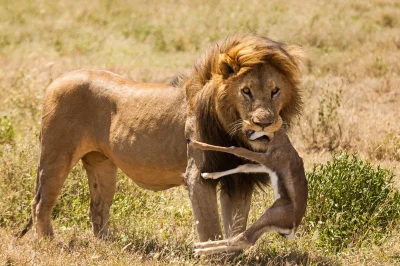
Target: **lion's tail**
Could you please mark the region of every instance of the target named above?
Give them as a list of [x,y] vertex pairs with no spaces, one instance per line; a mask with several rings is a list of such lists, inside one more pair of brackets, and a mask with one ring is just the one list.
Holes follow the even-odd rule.
[[24,227],[16,236],[18,238],[22,238],[31,228],[33,224],[33,220],[32,215],[31,215],[28,222]]
[[[32,211],[30,217],[24,228],[19,232],[19,233],[15,235],[17,238],[21,238],[32,228],[33,222],[33,216]],[[37,171],[36,185],[35,188],[35,197],[34,201],[36,201],[38,200],[38,196],[41,197],[38,194],[39,186],[39,179],[40,163],[39,163]],[[41,133],[39,137],[41,141]]]

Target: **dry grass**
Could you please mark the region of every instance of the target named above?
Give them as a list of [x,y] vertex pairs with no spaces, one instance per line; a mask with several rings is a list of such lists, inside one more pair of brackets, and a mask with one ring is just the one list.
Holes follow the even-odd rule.
[[[301,231],[296,241],[285,241],[272,234],[265,235],[255,247],[235,258],[222,257],[199,259],[191,255],[191,244],[196,240],[187,193],[182,187],[156,194],[139,189],[121,175],[115,206],[126,206],[123,210],[113,209],[112,223],[115,239],[108,241],[100,241],[92,237],[87,212],[87,181],[81,168],[77,167],[68,180],[54,217],[57,240],[51,243],[33,240],[31,234],[22,240],[16,240],[12,235],[24,222],[28,215],[28,206],[31,199],[37,159],[37,142],[42,96],[45,88],[54,78],[67,71],[84,68],[111,70],[126,77],[143,81],[165,81],[176,73],[188,68],[201,52],[213,41],[231,33],[250,31],[281,41],[300,44],[306,51],[308,58],[304,65],[305,75],[303,84],[305,105],[304,114],[291,131],[291,137],[309,169],[313,163],[325,162],[331,158],[332,152],[344,149],[357,152],[365,159],[389,169],[398,166],[400,159],[400,64],[400,3],[387,0],[357,1],[269,1],[265,3],[258,1],[123,1],[18,1],[0,0],[0,114],[0,235],[0,264],[11,265],[35,264],[44,265],[77,264],[81,265],[166,264],[209,264],[213,263],[279,265],[293,264],[312,265],[322,264],[369,265],[384,265],[400,263],[400,230],[394,230],[382,246],[367,246],[356,249],[350,248],[337,255],[328,255],[312,245],[313,237]],[[251,222],[257,218],[271,201],[269,195],[257,194],[252,204]],[[395,168],[395,181],[400,189],[400,168]],[[65,245],[56,245],[59,240]]]

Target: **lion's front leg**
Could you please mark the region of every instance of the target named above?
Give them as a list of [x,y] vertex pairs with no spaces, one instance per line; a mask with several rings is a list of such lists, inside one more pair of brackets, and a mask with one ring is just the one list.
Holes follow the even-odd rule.
[[224,229],[226,238],[232,237],[241,233],[246,230],[247,223],[253,191],[249,189],[242,188],[234,191],[231,191],[228,195],[228,191],[226,189],[222,189],[220,193],[220,199],[222,216]]
[[218,209],[217,202],[216,185],[218,184],[213,180],[200,180],[200,170],[196,166],[193,159],[189,159],[185,179],[188,187],[190,200],[191,200],[194,217],[199,238],[200,241],[214,240],[220,238],[222,234],[221,232]]
[[[202,159],[203,161],[202,151],[196,149],[188,145],[188,162],[185,177],[185,182],[188,187],[194,217],[199,238],[200,241],[214,240],[219,238],[222,236],[219,217],[216,188],[217,186],[217,181],[213,180],[208,180],[202,179],[200,175],[201,171]],[[195,136],[194,124],[195,124],[193,119],[188,118],[185,130],[185,134],[189,137]]]

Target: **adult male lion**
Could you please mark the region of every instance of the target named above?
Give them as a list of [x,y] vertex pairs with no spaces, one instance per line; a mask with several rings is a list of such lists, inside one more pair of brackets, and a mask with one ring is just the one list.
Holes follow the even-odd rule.
[[[70,72],[55,80],[47,89],[44,100],[40,141],[40,158],[38,167],[35,197],[32,204],[32,220],[39,236],[52,236],[51,213],[68,173],[81,159],[88,175],[90,192],[90,215],[95,235],[103,236],[108,233],[109,212],[116,186],[117,167],[141,187],[153,190],[162,190],[187,183],[200,242],[221,235],[217,204],[216,181],[200,179],[200,172],[222,171],[243,164],[243,160],[232,155],[196,150],[187,146],[185,138],[190,138],[220,146],[241,146],[255,150],[264,150],[269,136],[284,124],[288,124],[299,111],[301,103],[298,87],[300,75],[298,48],[253,35],[235,35],[212,45],[200,58],[189,73],[177,77],[169,84],[147,84],[130,81],[110,72],[85,70]],[[267,176],[256,175],[252,178],[230,178],[222,180],[221,193],[222,215],[226,236],[243,231],[246,225],[252,193],[255,184],[265,183]],[[186,172],[184,179],[181,173]]]

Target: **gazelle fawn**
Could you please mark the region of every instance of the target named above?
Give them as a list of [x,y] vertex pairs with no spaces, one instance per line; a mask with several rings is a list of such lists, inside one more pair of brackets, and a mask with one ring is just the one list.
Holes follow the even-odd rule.
[[217,151],[233,154],[255,162],[258,164],[247,164],[241,165],[234,169],[221,172],[207,173],[202,173],[202,177],[208,179],[217,179],[223,176],[238,173],[268,173],[270,177],[274,193],[275,200],[272,206],[255,222],[246,230],[238,235],[224,240],[195,243],[196,248],[195,252],[199,254],[210,254],[222,252],[231,252],[241,250],[252,246],[263,233],[270,231],[276,231],[283,236],[289,238],[293,237],[305,213],[306,209],[308,194],[308,187],[303,162],[301,158],[292,145],[284,130],[280,129],[275,134],[268,145],[267,149],[265,153],[254,152],[240,147],[223,147],[210,145],[192,140],[188,140],[193,147],[203,150]]

